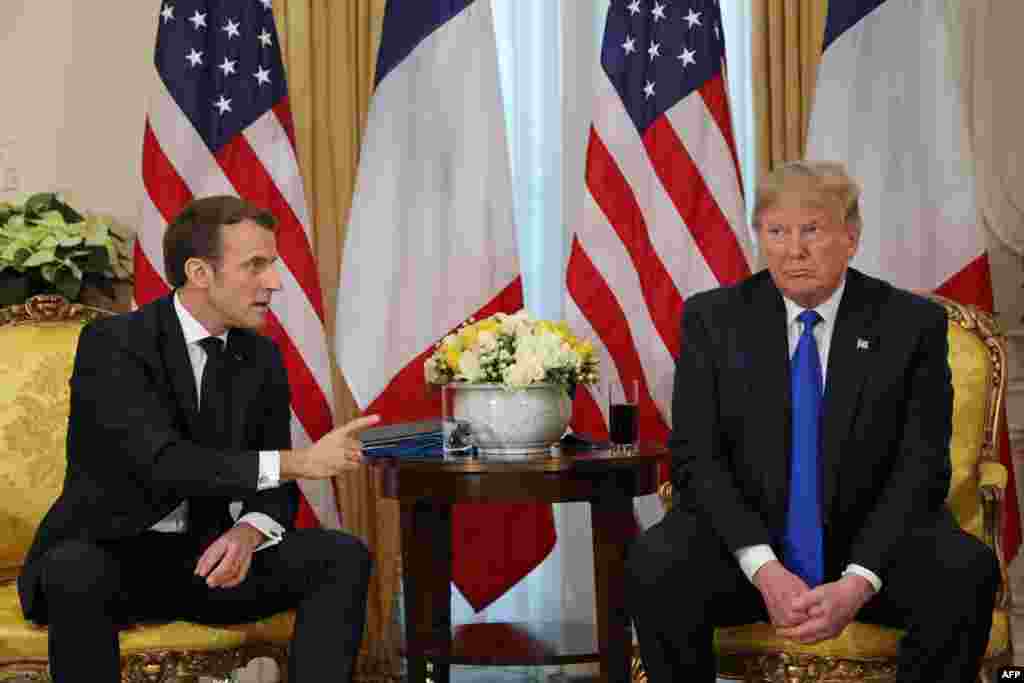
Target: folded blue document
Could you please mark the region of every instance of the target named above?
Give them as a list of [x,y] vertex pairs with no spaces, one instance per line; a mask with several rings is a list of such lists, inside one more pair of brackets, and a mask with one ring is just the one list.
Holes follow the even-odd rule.
[[440,421],[435,419],[415,422],[386,425],[365,430],[361,435],[364,454],[370,457],[397,458],[439,458],[443,456],[442,442],[443,440]]

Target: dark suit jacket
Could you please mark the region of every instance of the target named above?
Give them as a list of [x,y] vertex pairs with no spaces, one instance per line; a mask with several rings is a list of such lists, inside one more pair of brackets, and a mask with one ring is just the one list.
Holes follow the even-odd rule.
[[294,482],[257,492],[258,450],[290,449],[290,391],[281,355],[274,342],[249,330],[231,329],[227,340],[227,375],[231,376],[229,449],[203,447],[196,434],[198,414],[196,382],[172,299],[171,294],[128,314],[97,320],[85,326],[80,336],[70,384],[70,411],[66,446],[67,470],[62,492],[40,524],[17,584],[25,617],[44,623],[46,610],[39,595],[40,556],[67,538],[104,542],[141,534],[187,499],[190,531],[207,544],[232,525],[228,509],[232,500],[243,501],[243,512],[263,512],[290,530],[298,507],[298,490]]
[[[951,477],[950,452],[952,397],[945,312],[939,305],[849,268],[831,342],[824,399],[822,469],[827,565],[843,567],[851,561],[875,572],[884,580],[889,553],[909,529],[955,523],[944,505]],[[778,554],[787,505],[791,414],[789,357],[784,302],[766,270],[736,285],[695,295],[685,305],[682,326],[683,349],[677,363],[673,398],[672,479],[680,504],[703,516],[730,551],[756,544],[771,544]]]

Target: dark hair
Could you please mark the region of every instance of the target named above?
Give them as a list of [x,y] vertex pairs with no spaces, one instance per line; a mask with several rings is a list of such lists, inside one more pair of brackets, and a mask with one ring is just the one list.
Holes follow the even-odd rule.
[[188,203],[167,228],[163,241],[165,273],[172,288],[182,287],[186,282],[185,263],[189,258],[200,258],[208,261],[216,267],[220,266],[222,255],[222,226],[237,224],[248,219],[267,229],[275,230],[276,219],[270,212],[255,206],[240,198],[228,195],[220,195],[198,199]]

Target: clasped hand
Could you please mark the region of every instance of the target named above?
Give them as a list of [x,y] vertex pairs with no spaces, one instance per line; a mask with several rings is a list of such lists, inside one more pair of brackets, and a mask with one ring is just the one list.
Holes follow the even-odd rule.
[[834,582],[826,583],[812,589],[799,577],[789,571],[776,560],[767,563],[758,570],[754,577],[754,582],[763,597],[769,615],[778,635],[802,643],[809,644],[835,637],[853,620],[860,609],[873,594],[873,588],[867,580],[857,575],[849,574]]
[[240,523],[230,529],[219,537],[203,552],[198,561],[194,572],[197,576],[204,577],[208,586],[212,588],[231,588],[239,585],[247,576],[254,551],[265,539],[261,531],[246,523]]

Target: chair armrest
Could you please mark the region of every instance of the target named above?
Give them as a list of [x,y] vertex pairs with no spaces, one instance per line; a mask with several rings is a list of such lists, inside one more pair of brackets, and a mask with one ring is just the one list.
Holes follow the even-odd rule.
[[673,503],[673,487],[671,481],[666,481],[658,487],[657,493],[663,508],[666,513],[671,510]]
[[979,489],[983,514],[983,528],[984,540],[996,553],[1002,576],[1001,586],[997,595],[997,606],[1005,609],[1009,608],[1010,594],[1008,590],[1009,582],[1008,572],[1003,552],[1001,535],[1002,525],[1002,505],[1008,481],[1008,471],[1001,462],[984,461],[979,464]]
[[989,461],[979,462],[979,486],[983,492],[988,488],[993,487],[1004,492],[1008,484],[1008,472],[1006,467],[1002,463]]

